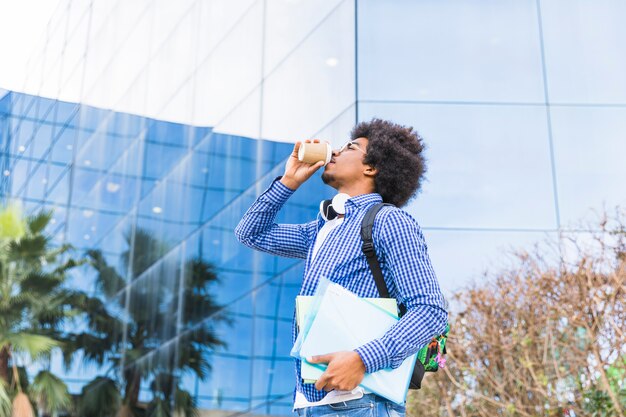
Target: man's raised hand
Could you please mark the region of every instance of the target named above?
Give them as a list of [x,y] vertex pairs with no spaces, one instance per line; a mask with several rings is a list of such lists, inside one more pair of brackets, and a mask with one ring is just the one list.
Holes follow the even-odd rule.
[[[302,142],[296,142],[293,150],[287,161],[284,174],[280,181],[284,185],[293,190],[295,190],[307,180],[320,168],[324,166],[324,162],[320,161],[312,165],[301,161],[298,158],[298,152]],[[315,139],[314,141],[306,140],[305,143],[319,143],[321,140]]]

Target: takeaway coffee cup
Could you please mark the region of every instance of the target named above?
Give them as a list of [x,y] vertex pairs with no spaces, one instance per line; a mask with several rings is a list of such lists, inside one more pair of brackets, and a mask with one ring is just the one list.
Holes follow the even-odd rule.
[[322,143],[301,143],[298,153],[298,158],[299,160],[309,164],[314,164],[320,161],[323,161],[325,166],[329,162],[332,156],[332,149],[329,143],[324,142]]

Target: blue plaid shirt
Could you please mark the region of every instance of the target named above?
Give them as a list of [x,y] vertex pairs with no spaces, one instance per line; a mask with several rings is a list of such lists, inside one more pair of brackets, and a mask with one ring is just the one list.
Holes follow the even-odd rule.
[[[418,224],[408,213],[395,207],[384,206],[377,216],[373,230],[373,239],[376,252],[390,296],[407,306],[407,314],[383,336],[356,349],[369,373],[385,368],[396,368],[408,357],[427,344],[433,336],[443,332],[447,323],[447,314],[444,300],[427,252],[427,246]],[[341,225],[332,230],[318,251],[315,261],[311,260],[312,251],[318,232],[325,222],[319,214],[317,220],[303,224],[275,224],[275,217],[283,205],[294,192],[277,180],[250,206],[235,231],[239,241],[252,248],[276,255],[305,259],[304,275],[300,295],[314,295],[319,277],[325,277],[362,297],[378,297],[379,293],[365,256],[362,252],[360,232],[361,222],[368,208],[382,201],[381,195],[375,193],[356,196],[349,199],[345,206],[345,218]],[[309,402],[320,401],[327,393],[316,390],[313,384],[304,384],[300,375],[300,361],[296,360],[296,390],[303,393]],[[295,320],[292,326],[294,343],[297,336]]]

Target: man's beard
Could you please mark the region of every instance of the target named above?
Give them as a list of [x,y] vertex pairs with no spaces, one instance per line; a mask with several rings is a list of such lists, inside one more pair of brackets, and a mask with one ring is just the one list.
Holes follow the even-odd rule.
[[322,181],[327,185],[333,185],[331,184],[334,180],[334,177],[330,174],[325,171],[324,171],[321,176]]

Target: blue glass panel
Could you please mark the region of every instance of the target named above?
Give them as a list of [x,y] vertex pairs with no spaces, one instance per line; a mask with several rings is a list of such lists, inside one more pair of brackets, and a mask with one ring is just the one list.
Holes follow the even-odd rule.
[[101,109],[89,106],[81,106],[79,121],[80,119],[80,126],[83,128],[88,128],[92,130],[97,130],[101,126],[106,124],[111,116],[113,112],[109,110]]
[[70,172],[67,168],[51,165],[49,173],[50,175],[49,180],[49,184],[47,197],[47,201],[57,204],[67,204],[70,190],[69,184],[70,180]]
[[[301,44],[291,53],[268,75],[263,84],[262,125],[261,136],[266,139],[289,141],[310,137],[334,120],[336,116],[353,104],[356,96],[355,85],[355,1],[342,1],[303,39]],[[329,1],[320,1],[319,10],[326,9],[329,5]],[[317,19],[317,13],[310,13],[310,19]],[[274,8],[280,6],[267,6],[270,14]],[[274,28],[268,31],[273,34]],[[290,22],[286,25],[298,23]],[[276,15],[269,18],[275,19]]]
[[61,125],[69,124],[75,127],[77,122],[77,117],[79,113],[79,105],[75,103],[70,103],[62,101],[58,101],[56,104],[56,119],[55,121],[57,125]]
[[144,147],[145,151],[143,175],[154,178],[159,178],[170,172],[187,152],[187,149],[183,147],[157,143],[146,140]]
[[[290,390],[284,391],[278,391],[275,389],[274,382],[282,378],[282,375],[276,373],[279,371],[286,371],[285,367],[277,369],[276,362],[256,359],[254,362],[254,369],[252,377],[253,378],[252,407],[258,407],[259,410],[269,410],[269,406],[267,402],[291,393],[293,390],[293,383]],[[290,366],[293,361],[289,361]],[[259,412],[264,413],[264,411]]]
[[115,113],[108,124],[108,134],[115,136],[120,136],[132,138],[138,137],[146,127],[147,122],[145,118],[139,117],[133,115],[121,113]]
[[77,134],[77,130],[71,127],[63,127],[59,133],[54,144],[50,157],[50,161],[66,164],[71,163],[74,152],[74,144]]
[[55,112],[54,108],[56,100],[42,97],[37,97],[37,101],[36,105],[37,109],[36,117],[39,122],[45,122],[54,123],[54,112]]
[[209,378],[199,384],[199,391],[205,395],[211,395],[215,400],[214,407],[219,408],[220,406],[227,409],[242,409],[247,408],[249,400],[249,396],[251,385],[251,367],[249,358],[223,356],[216,354],[209,357],[212,365],[212,371]]
[[31,156],[37,159],[42,159],[49,150],[51,145],[54,130],[54,126],[50,124],[44,123],[39,125],[32,142],[31,146],[33,149]]
[[21,119],[17,125],[17,130],[13,134],[13,148],[12,152],[17,155],[25,153],[19,150],[20,146],[28,147],[33,136],[35,132],[36,126],[34,122],[29,120]]
[[88,168],[74,168],[74,172],[73,191],[74,195],[73,199],[79,202],[85,199],[86,196],[94,189],[95,185],[99,182],[101,173],[100,171]]
[[295,298],[298,294],[302,277],[302,271],[299,267],[298,269],[290,272],[290,274],[296,277],[296,284],[292,285],[286,283],[287,279],[285,278],[281,284],[281,294],[280,296],[282,301],[279,306],[278,317],[283,320],[293,320],[295,309]]
[[479,1],[417,2],[382,2],[368,0],[359,2],[359,52],[359,98],[366,100],[451,100],[474,101],[536,102],[543,100],[541,53],[536,5],[534,0]]
[[292,400],[293,396],[291,392],[288,395],[282,396],[280,400],[275,400],[269,404],[269,413],[273,415],[289,415],[293,413],[293,407]]
[[279,322],[275,320],[259,317],[259,313],[255,311],[254,330],[254,353],[255,357],[261,357],[265,359],[269,359],[275,355],[275,350],[277,346],[276,334]]
[[[271,2],[266,4],[265,19],[265,65],[266,73],[270,72],[295,49],[300,42],[307,36],[336,8],[340,1],[336,0],[319,0],[314,2]],[[346,32],[350,29],[346,28]]]
[[545,109],[541,106],[418,105],[412,104],[370,104],[362,106],[362,117],[366,120],[375,116],[393,120],[399,123],[415,127],[424,139],[427,146],[426,157],[428,161],[427,181],[423,185],[422,193],[405,207],[424,227],[509,228],[553,229],[557,226],[549,142]]
[[[441,286],[447,296],[474,283],[484,279],[484,273],[488,271],[495,273],[511,266],[514,260],[513,251],[518,250],[527,250],[535,244],[548,238],[556,238],[556,233],[536,232],[508,232],[451,230],[447,231],[433,230],[425,230],[424,233],[428,246],[429,255]],[[542,254],[547,258],[551,255],[546,252]]]
[[61,175],[69,173],[69,168],[62,164],[54,163],[50,163],[48,171],[48,192],[54,187],[59,180]]
[[19,159],[13,163],[10,169],[11,173],[12,183],[12,192],[17,193],[25,187],[26,181],[28,177],[28,172],[30,164],[30,161],[23,159]]
[[366,0],[358,2],[358,56],[359,100],[414,100],[425,101],[438,100],[529,102],[541,102],[544,96],[542,75],[541,48],[535,0],[486,0],[433,2],[415,1],[391,2]]
[[620,1],[598,0],[592,2],[559,0],[541,2],[541,7],[546,58],[547,75],[550,99],[555,102],[580,103],[609,103],[626,104],[626,56],[623,52],[624,40],[626,36],[626,28],[623,23],[626,15],[626,3]]
[[626,153],[626,108],[568,107],[554,107],[552,111],[552,121],[561,221],[562,226],[577,228],[582,220],[591,220],[605,209],[611,212],[615,206],[626,207],[626,196],[624,185],[626,181],[626,165],[623,160]]
[[26,99],[24,103],[24,107],[20,111],[20,115],[26,118],[32,119],[36,119],[37,115],[38,103],[38,97],[32,96],[26,96]]
[[152,120],[149,125],[146,137],[146,141],[172,145],[175,147],[179,147],[186,148],[194,140],[190,140],[193,130],[194,129],[184,125],[156,120]]
[[255,313],[259,316],[272,320],[277,317],[277,309],[279,308],[280,302],[279,296],[280,294],[280,279],[276,279],[267,283],[257,290],[255,292],[255,298],[256,302],[255,307]]
[[10,92],[6,90],[0,89],[0,114],[2,114],[6,115],[10,113],[12,108],[14,105],[12,98],[13,97],[11,93]]
[[47,170],[47,165],[44,163],[40,163],[36,166],[31,168],[31,172],[28,179],[28,198],[40,200],[44,197],[46,186],[48,181]]
[[[276,356],[277,360],[286,361],[293,364],[293,360],[290,356],[290,352],[293,344],[292,341],[292,323],[291,319],[281,319],[276,322],[277,329],[276,330],[276,351],[271,354]],[[285,304],[292,306],[293,309],[294,305],[295,296],[292,300],[288,301],[285,300]]]

